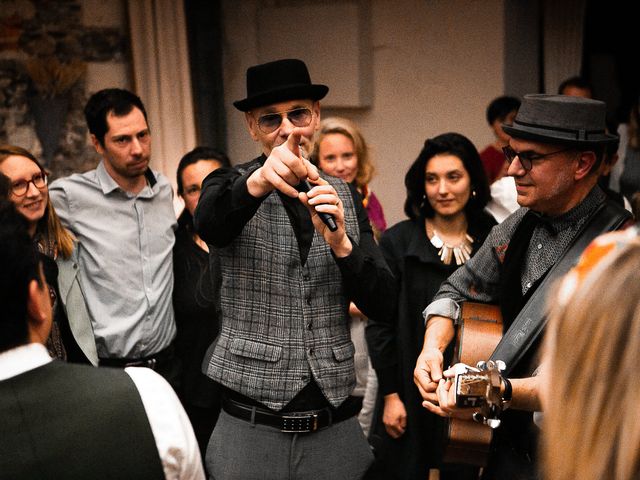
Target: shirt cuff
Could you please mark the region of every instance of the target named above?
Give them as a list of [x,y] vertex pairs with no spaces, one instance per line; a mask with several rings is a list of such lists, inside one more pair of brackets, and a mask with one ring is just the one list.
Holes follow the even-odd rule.
[[239,177],[233,184],[231,190],[233,204],[239,207],[258,207],[269,194],[269,193],[261,197],[254,197],[248,192],[247,181],[249,177],[256,170],[254,169]]
[[352,246],[352,250],[350,254],[345,257],[338,258],[331,250],[331,253],[341,271],[356,271],[358,272],[362,270],[365,260],[365,255],[363,251],[355,241],[349,236],[348,237],[351,242]]
[[376,374],[378,378],[379,389],[382,396],[386,396],[386,395],[399,392],[399,383],[397,379],[398,365],[391,365],[393,366],[385,367],[380,369],[376,369]]
[[433,316],[441,316],[451,318],[457,325],[459,318],[460,308],[456,302],[448,298],[442,298],[431,302],[422,313],[425,323]]

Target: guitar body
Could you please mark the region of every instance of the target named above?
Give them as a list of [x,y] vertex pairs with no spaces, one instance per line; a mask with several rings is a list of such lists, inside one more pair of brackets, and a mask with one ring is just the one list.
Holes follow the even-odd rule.
[[[462,319],[457,329],[456,342],[454,348],[454,364],[461,362],[474,367],[478,361],[488,360],[502,337],[502,319],[499,307],[494,305],[467,302],[462,305]],[[443,460],[448,463],[459,463],[486,467],[492,438],[492,431],[490,427],[471,420],[449,419],[447,428],[445,428],[445,444]]]

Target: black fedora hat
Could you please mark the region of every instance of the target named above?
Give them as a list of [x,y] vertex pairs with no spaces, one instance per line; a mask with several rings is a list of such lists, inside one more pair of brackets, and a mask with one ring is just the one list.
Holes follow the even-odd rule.
[[247,98],[234,102],[233,105],[238,109],[245,112],[257,107],[288,100],[301,99],[319,100],[325,96],[329,89],[326,85],[312,84],[308,70],[304,62],[297,59],[283,59],[247,68],[246,76]]
[[603,144],[619,140],[617,136],[606,133],[606,106],[604,102],[575,96],[536,94],[530,94],[525,96],[512,125],[503,125],[503,130],[510,136],[515,138],[540,142],[544,143],[583,146]]

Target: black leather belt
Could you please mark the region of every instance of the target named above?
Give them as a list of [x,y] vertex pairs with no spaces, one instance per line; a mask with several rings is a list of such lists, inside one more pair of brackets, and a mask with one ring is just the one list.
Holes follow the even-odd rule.
[[146,367],[154,370],[158,368],[159,364],[162,364],[174,357],[174,347],[172,343],[170,346],[150,356],[138,359],[124,358],[99,358],[99,366],[117,367],[119,368],[134,367]]
[[226,413],[237,418],[253,423],[274,427],[282,432],[293,433],[310,433],[330,426],[335,423],[345,420],[354,416],[356,412],[351,409],[338,409],[333,411],[329,408],[299,412],[289,412],[281,413],[273,412],[257,407],[243,404],[228,398],[224,398],[222,402],[222,407]]

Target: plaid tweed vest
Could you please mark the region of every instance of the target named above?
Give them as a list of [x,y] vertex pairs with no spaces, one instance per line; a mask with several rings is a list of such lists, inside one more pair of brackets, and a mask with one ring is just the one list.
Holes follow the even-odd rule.
[[[219,301],[221,312],[221,331],[215,342],[206,371],[208,376],[229,388],[277,410],[282,409],[313,377],[330,403],[337,407],[349,396],[355,386],[354,347],[350,337],[348,322],[348,301],[345,296],[340,272],[326,242],[316,230],[305,265],[301,264],[298,243],[287,213],[277,193],[273,192],[264,200],[254,216],[245,226],[242,232],[229,246],[211,251],[218,256],[220,270]],[[356,244],[360,239],[358,223],[352,196],[347,185],[343,181],[325,177],[334,187],[344,204],[346,231]]]

